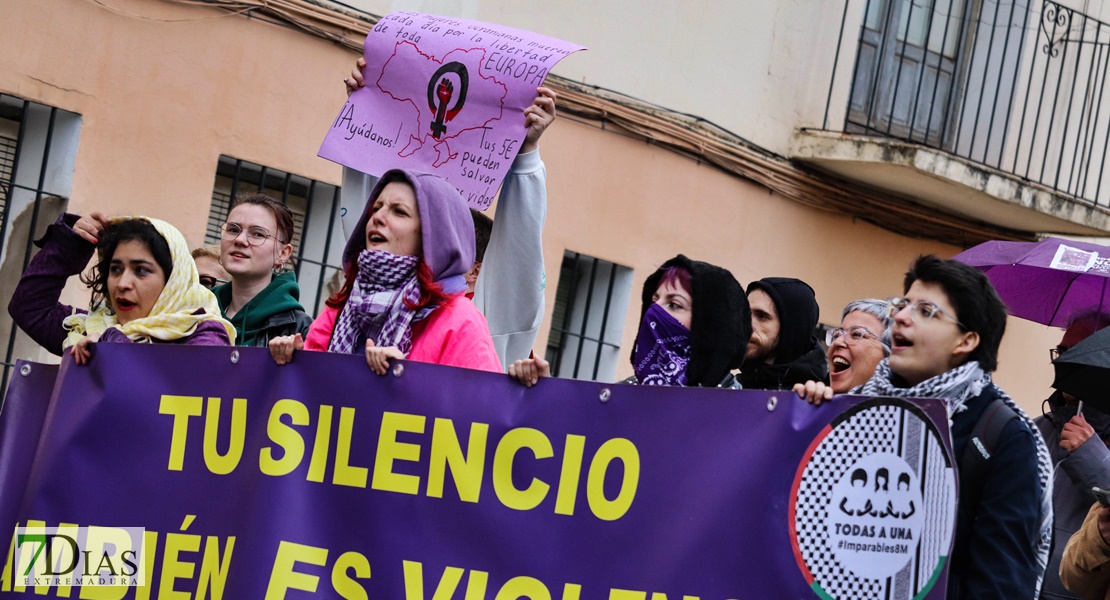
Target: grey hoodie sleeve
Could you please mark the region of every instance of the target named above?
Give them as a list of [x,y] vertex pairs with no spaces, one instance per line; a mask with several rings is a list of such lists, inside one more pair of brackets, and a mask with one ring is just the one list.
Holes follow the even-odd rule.
[[1110,486],[1110,450],[1096,433],[1085,442],[1065,459],[1059,463],[1077,488],[1089,502],[1094,502],[1094,497],[1090,490],[1095,486],[1106,488]]
[[[498,356],[504,367],[516,360],[528,358],[543,318],[544,308],[545,275],[543,258],[542,233],[546,216],[546,171],[538,150],[517,156],[503,183],[492,230],[473,298],[474,303],[487,320]],[[345,167],[341,192],[342,218],[345,234],[349,238],[362,212],[370,192],[379,179]]]
[[518,155],[503,183],[490,239],[475,288],[474,303],[487,319],[498,356],[504,366],[529,356],[544,314],[544,292],[546,284],[543,257],[542,234],[546,216],[546,171],[538,150]]

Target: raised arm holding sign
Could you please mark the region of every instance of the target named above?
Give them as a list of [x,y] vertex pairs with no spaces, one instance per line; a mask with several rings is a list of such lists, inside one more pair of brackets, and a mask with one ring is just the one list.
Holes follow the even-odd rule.
[[[538,140],[556,116],[554,91],[544,87],[527,90],[525,107],[514,117],[515,108],[507,108],[496,129],[503,132],[502,149],[511,149],[496,219],[477,282],[471,290],[475,304],[487,318],[499,357],[503,365],[529,356],[543,316],[545,280],[542,241],[542,231],[546,213],[546,170],[538,152]],[[344,79],[350,98],[344,112],[353,102],[365,102],[366,94],[382,94],[379,86],[380,72],[374,65],[388,63],[397,44],[374,43],[368,38],[365,57],[359,58],[349,77]],[[373,175],[380,173],[351,162],[339,161],[353,168],[344,168],[343,187],[344,227],[348,235],[376,179]],[[523,39],[536,35],[486,24],[468,23],[470,27]],[[462,189],[450,171],[437,166],[433,160],[416,168],[440,174]],[[388,161],[398,158],[395,151],[370,148],[375,160]],[[466,104],[483,101],[475,96],[473,81],[468,75]],[[359,141],[353,137],[337,144],[353,149]],[[503,44],[494,44],[490,57],[506,52]],[[448,142],[451,148],[458,148],[457,142],[467,140],[465,136]],[[372,57],[371,52],[383,52],[383,47],[391,54]],[[482,149],[463,150],[476,157]],[[334,126],[324,145],[337,134]],[[463,84],[451,84],[454,95]],[[448,40],[448,46],[457,46],[457,40]],[[520,89],[514,84],[512,88],[515,94]],[[421,36],[421,44],[430,43]],[[485,152],[493,157],[492,149]]]
[[319,156],[375,176],[393,168],[415,169],[440,175],[456,186],[474,209],[488,208],[515,157],[521,151],[525,133],[518,126],[549,71],[560,59],[584,47],[524,31],[485,23],[399,11],[381,19],[367,38],[364,47],[366,85],[352,93],[336,118],[321,147]]

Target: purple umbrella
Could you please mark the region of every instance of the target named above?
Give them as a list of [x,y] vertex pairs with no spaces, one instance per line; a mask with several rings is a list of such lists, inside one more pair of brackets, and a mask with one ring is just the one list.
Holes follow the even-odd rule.
[[1048,238],[1040,242],[1016,242],[992,241],[981,244],[959,254],[953,258],[982,270],[993,284],[1013,315],[1042,324],[1064,328],[1073,314],[1079,311],[1099,307],[1110,308],[1110,247],[1084,242],[1054,238]]

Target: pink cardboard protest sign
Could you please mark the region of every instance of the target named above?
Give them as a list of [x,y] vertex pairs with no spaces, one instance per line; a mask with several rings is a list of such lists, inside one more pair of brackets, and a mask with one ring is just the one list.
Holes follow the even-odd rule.
[[351,94],[331,127],[319,151],[319,156],[377,177],[392,168],[408,168],[439,174],[457,187],[473,208],[485,209],[490,205],[526,134],[524,111],[532,102],[550,69],[561,59],[585,47],[521,30],[479,22],[410,12],[396,12],[382,18],[367,37],[364,47],[366,86]]

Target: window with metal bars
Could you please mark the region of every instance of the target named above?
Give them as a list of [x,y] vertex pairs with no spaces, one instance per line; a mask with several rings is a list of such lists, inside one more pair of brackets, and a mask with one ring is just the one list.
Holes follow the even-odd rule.
[[621,357],[620,343],[632,285],[632,269],[593,257],[565,250],[560,272],[551,327],[545,357],[551,364],[553,376],[568,378],[601,381],[613,381]]
[[[33,255],[32,240],[42,236],[47,228],[66,208],[71,190],[77,146],[81,125],[81,115],[4,94],[0,94],[0,305],[7,306],[18,281]],[[5,390],[16,357],[40,361],[49,360],[49,354],[18,329],[5,311],[0,311],[0,363],[3,372],[0,378],[0,395]]]
[[15,150],[17,145],[16,128],[11,121],[0,121],[0,212],[4,211],[15,161]]
[[325,301],[342,283],[341,253],[345,242],[339,218],[340,202],[340,187],[227,156],[221,156],[217,167],[206,233],[206,243],[219,244],[220,233],[236,197],[257,193],[269,195],[289,207],[294,216],[293,263],[301,290],[301,303],[309,314],[317,314]]

